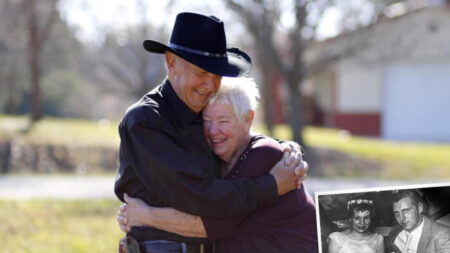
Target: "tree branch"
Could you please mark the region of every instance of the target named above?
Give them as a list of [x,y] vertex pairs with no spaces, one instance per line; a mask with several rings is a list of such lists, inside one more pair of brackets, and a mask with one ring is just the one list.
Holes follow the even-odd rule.
[[37,35],[37,39],[36,41],[38,49],[41,49],[45,41],[49,38],[52,27],[54,25],[56,17],[58,13],[56,6],[58,0],[51,0],[51,8],[50,13],[45,21],[43,26],[39,32],[39,28],[38,30]]

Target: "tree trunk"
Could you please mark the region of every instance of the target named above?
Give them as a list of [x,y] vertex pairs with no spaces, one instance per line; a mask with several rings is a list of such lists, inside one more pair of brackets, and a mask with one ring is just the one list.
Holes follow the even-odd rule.
[[305,146],[303,140],[302,132],[304,124],[304,107],[299,86],[298,84],[300,83],[302,79],[297,78],[292,74],[288,76],[288,82],[290,98],[289,101],[290,107],[289,114],[290,118],[289,119],[292,131],[293,140],[300,144],[303,148]]
[[10,171],[11,166],[10,162],[11,156],[11,141],[1,141],[0,139],[0,174],[5,174]]
[[5,106],[5,110],[6,114],[10,114],[12,115],[17,113],[18,107],[18,103],[16,99],[16,96],[14,88],[15,88],[17,83],[15,74],[13,70],[12,70],[8,73],[6,81],[7,93],[8,94],[7,99]]
[[30,58],[31,82],[31,88],[32,92],[31,101],[30,106],[31,104],[31,120],[34,122],[40,120],[42,117],[41,99],[40,86],[40,74],[39,53],[37,52],[31,52],[30,54]]
[[28,46],[29,60],[29,64],[31,87],[31,101],[30,105],[31,121],[34,122],[42,118],[42,107],[40,85],[41,72],[40,71],[40,58],[45,40],[47,40],[50,35],[51,28],[57,16],[56,4],[58,0],[51,0],[51,8],[40,28],[38,20],[43,18],[38,14],[36,8],[36,3],[40,3],[33,0],[23,0],[22,5],[27,16],[28,36],[29,42]]
[[28,62],[30,74],[31,92],[30,115],[32,122],[38,121],[42,116],[41,107],[41,101],[39,85],[40,74],[39,67],[39,50],[38,27],[37,20],[35,10],[35,4],[33,0],[25,0],[24,5],[27,16],[28,34],[29,41],[28,42]]
[[262,86],[260,90],[262,90],[262,95],[264,114],[264,122],[268,131],[268,135],[272,135],[274,126],[274,103],[272,91],[272,75],[271,71],[270,66],[267,65],[263,63],[261,65],[263,81],[262,79]]

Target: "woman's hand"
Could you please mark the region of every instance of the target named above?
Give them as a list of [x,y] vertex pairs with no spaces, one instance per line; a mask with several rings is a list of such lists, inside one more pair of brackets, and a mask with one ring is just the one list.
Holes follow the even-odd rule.
[[151,214],[151,207],[141,200],[137,198],[133,198],[124,193],[124,199],[126,203],[122,204],[119,211],[117,216],[117,220],[122,231],[129,232],[133,226],[151,226],[150,222]]
[[121,229],[125,232],[129,232],[133,226],[148,226],[156,228],[181,235],[183,236],[205,238],[207,237],[206,230],[200,217],[185,213],[169,207],[152,207],[148,205],[140,199],[130,197],[126,194],[124,194],[125,203],[121,205],[120,210],[117,215],[117,220]]

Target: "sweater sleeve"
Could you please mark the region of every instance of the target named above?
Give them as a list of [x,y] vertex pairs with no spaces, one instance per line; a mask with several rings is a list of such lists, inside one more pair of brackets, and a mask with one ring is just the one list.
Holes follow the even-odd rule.
[[[230,172],[232,173],[239,169],[238,178],[253,178],[264,175],[267,175],[275,164],[281,159],[283,153],[282,153],[281,148],[278,143],[266,137],[253,144],[248,150],[245,160],[238,161]],[[221,219],[202,217],[202,218],[208,237],[214,239],[226,237],[236,233],[249,222],[251,222],[252,216],[245,215],[234,219]]]

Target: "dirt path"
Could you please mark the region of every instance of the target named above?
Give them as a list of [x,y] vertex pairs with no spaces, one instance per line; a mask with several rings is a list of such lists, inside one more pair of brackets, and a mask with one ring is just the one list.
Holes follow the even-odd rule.
[[113,191],[115,177],[108,177],[104,176],[100,177],[88,176],[21,176],[0,176],[0,198],[7,199],[47,198],[68,199],[79,199],[102,198],[115,198]]
[[[41,176],[43,175],[36,176],[12,175],[14,176],[0,176],[0,199],[18,199],[41,198],[70,199],[87,199],[110,198],[115,198],[113,191],[115,176]],[[372,187],[380,187],[427,183],[433,183],[430,181],[388,181],[361,179],[323,178],[308,178],[305,184],[309,193],[314,197],[314,192],[323,191]]]

